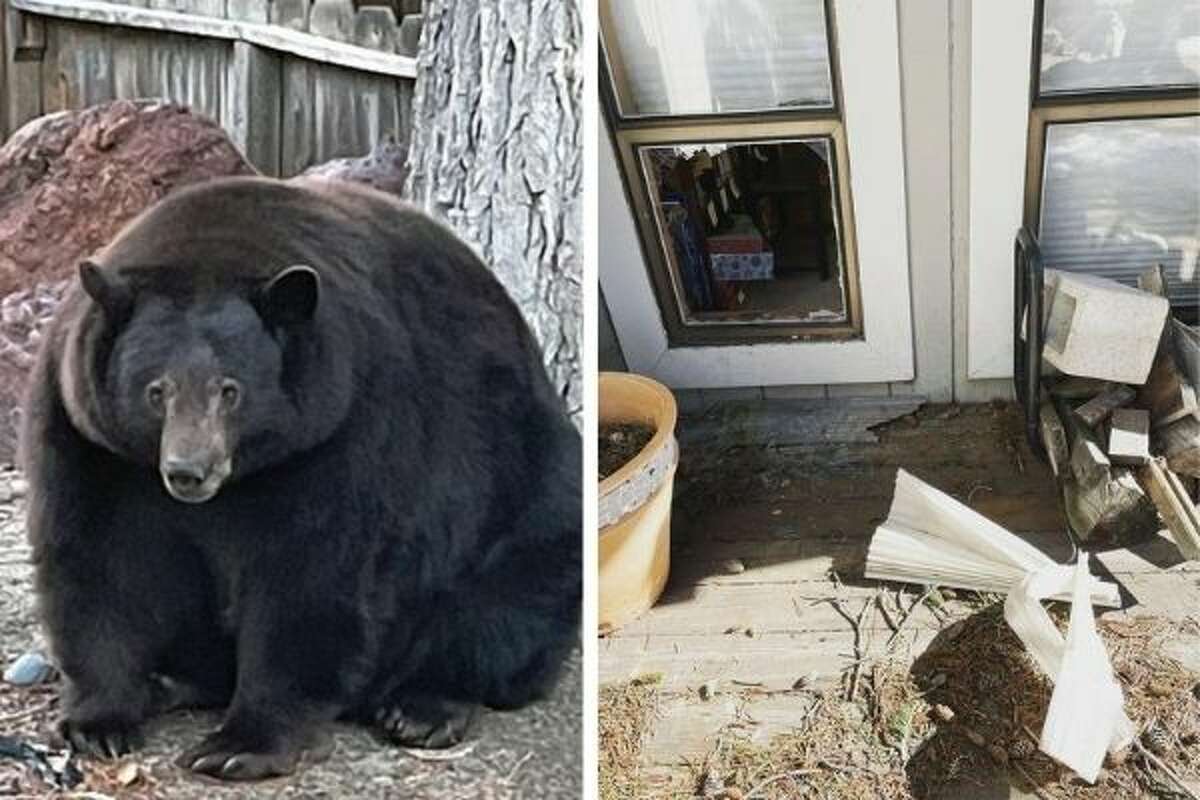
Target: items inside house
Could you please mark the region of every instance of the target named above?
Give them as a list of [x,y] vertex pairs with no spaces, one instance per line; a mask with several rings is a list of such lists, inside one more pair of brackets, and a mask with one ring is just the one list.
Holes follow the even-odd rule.
[[689,323],[749,322],[839,322],[847,320],[847,297],[837,204],[833,145],[828,137],[802,140],[653,146],[640,151],[676,296]]

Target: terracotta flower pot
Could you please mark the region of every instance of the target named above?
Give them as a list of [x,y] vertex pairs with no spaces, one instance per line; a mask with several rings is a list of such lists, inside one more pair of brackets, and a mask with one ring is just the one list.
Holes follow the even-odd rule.
[[679,456],[674,434],[677,412],[674,397],[666,387],[646,377],[624,373],[600,373],[598,385],[600,423],[643,423],[655,429],[652,439],[637,455],[600,483],[598,507],[599,543],[599,630],[601,635],[610,633],[641,615],[657,601],[667,581],[670,555],[670,515],[674,474]]

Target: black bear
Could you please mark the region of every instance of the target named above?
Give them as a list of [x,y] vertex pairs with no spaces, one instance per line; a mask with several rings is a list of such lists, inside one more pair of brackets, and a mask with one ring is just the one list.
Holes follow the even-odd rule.
[[381,192],[336,182],[236,178],[213,181],[173,194],[140,216],[78,273],[43,345],[25,407],[22,459],[30,486],[28,532],[33,549],[40,614],[67,685],[59,731],[78,751],[111,756],[135,747],[141,722],[179,704],[227,706],[221,727],[179,758],[191,770],[230,780],[289,773],[324,722],[339,719],[368,723],[394,742],[435,748],[461,741],[477,707],[515,708],[545,693],[577,639],[581,593],[581,440],[545,374],[538,348],[512,299],[472,251],[442,225]]

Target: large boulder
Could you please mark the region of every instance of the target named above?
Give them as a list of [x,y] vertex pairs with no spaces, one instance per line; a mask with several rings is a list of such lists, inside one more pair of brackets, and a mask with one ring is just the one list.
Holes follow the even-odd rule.
[[78,111],[66,111],[35,119],[16,132],[0,150],[0,461],[11,461],[15,450],[20,398],[42,334],[79,262],[106,244],[128,220],[176,188],[215,177],[255,172],[216,122],[195,115],[182,106],[156,101],[116,101]]
[[360,157],[338,158],[310,167],[301,173],[299,177],[349,181],[364,184],[402,198],[406,175],[405,165],[408,148],[391,133],[381,138],[369,153]]

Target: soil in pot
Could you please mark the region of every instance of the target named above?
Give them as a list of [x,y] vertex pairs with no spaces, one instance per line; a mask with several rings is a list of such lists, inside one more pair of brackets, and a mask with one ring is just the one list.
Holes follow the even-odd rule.
[[598,446],[599,480],[603,481],[636,456],[653,438],[655,431],[651,426],[640,423],[600,424]]

